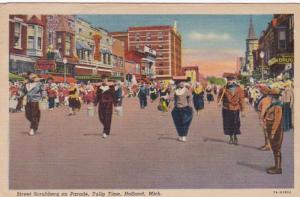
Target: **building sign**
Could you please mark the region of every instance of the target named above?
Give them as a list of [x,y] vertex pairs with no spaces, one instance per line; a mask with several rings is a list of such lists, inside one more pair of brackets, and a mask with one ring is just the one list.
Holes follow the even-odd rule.
[[271,59],[268,61],[268,65],[271,66],[277,63],[278,64],[290,64],[294,62],[294,57],[289,55],[280,55],[282,56],[275,57]]
[[55,60],[47,60],[43,59],[41,60],[37,60],[36,65],[37,69],[42,70],[54,70],[56,68],[56,64]]

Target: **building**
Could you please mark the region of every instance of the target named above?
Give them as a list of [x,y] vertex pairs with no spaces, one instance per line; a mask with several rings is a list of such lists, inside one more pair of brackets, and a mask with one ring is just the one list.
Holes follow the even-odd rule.
[[188,67],[184,67],[182,68],[182,72],[183,72],[185,77],[187,77],[187,81],[188,80],[193,83],[201,81],[200,80],[199,71],[199,67],[197,66],[190,66]]
[[9,55],[9,71],[18,74],[22,74],[28,72],[35,72],[37,68],[36,66],[36,62],[43,57],[44,51],[43,45],[44,43],[44,35],[45,29],[44,31],[45,24],[42,20],[42,16],[30,15],[10,15],[9,20]]
[[125,76],[125,55],[124,42],[117,39],[113,39],[112,51],[113,55],[112,60],[113,65],[112,72],[112,77],[116,79],[121,79],[123,80]]
[[[48,66],[43,68],[45,74],[49,73],[57,75],[62,75],[66,74],[68,76],[75,76],[75,67],[79,61],[76,56],[75,37],[75,17],[72,15],[47,15],[45,19],[46,23],[47,39],[45,39],[45,45],[47,46],[47,50],[46,59],[40,65],[44,65],[48,62]],[[64,64],[63,59],[67,60],[66,61],[66,65]]]
[[111,76],[112,68],[112,59],[111,55],[112,51],[112,46],[108,44],[103,44],[108,40],[111,44],[111,38],[107,39],[107,32],[99,28],[94,27],[88,22],[80,18],[76,18],[75,23],[76,37],[75,35],[76,45],[76,56],[78,59],[78,65],[75,66],[76,74],[77,79],[83,79],[87,80],[91,78],[95,79],[95,77],[100,79],[100,76],[103,75]]
[[182,62],[181,57],[181,37],[177,29],[177,25],[175,21],[174,27],[170,26],[155,26],[133,27],[129,27],[127,32],[112,32],[113,37],[125,42],[125,48],[129,54],[131,51],[137,51],[140,53],[144,53],[142,69],[144,69],[147,76],[152,78],[165,79],[171,79],[173,75],[179,75],[181,71]]
[[263,63],[260,59],[260,70],[262,65],[264,65],[263,69],[266,76],[273,78],[277,77],[284,78],[293,78],[294,74],[294,16],[291,14],[274,14],[272,21],[268,25],[265,31],[263,31],[261,36],[259,40],[259,52],[263,51],[265,55],[264,56]]
[[240,73],[239,74],[241,73],[243,68],[245,64],[245,57],[239,57],[237,58],[236,73]]
[[252,74],[254,70],[254,60],[253,51],[257,50],[258,48],[258,39],[255,32],[254,26],[252,22],[252,17],[250,17],[250,24],[248,34],[248,36],[246,40],[246,51],[245,55],[246,59],[245,65],[242,67],[242,71],[241,74],[244,75],[252,75]]

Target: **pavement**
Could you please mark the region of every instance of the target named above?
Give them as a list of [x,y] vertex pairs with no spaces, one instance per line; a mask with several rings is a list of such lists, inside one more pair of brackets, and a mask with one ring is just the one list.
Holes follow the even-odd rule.
[[24,113],[16,113],[10,114],[10,142],[9,185],[10,189],[148,189],[152,188],[165,189],[244,188],[294,188],[294,131],[285,132],[282,150],[283,158],[283,175],[270,175],[265,172],[266,168],[274,165],[272,151],[263,152],[256,149],[264,143],[263,134],[258,122],[257,114],[249,105],[245,117],[241,119],[242,125],[238,146],[228,144],[228,136],[223,136],[221,110],[216,103],[205,103],[205,109],[201,111],[199,116],[194,115],[190,129],[187,142],[179,142],[170,112],[164,113],[157,110],[157,103],[150,103],[146,109],[140,109],[138,100],[134,98],[125,98],[124,103],[124,116],[113,115],[111,135],[106,139],[101,138],[102,128],[97,115],[93,117],[87,116],[87,108],[86,104],[76,116],[68,116],[68,109],[63,106],[52,111],[44,110],[41,116],[40,126],[36,136],[28,136],[29,124],[25,118]]

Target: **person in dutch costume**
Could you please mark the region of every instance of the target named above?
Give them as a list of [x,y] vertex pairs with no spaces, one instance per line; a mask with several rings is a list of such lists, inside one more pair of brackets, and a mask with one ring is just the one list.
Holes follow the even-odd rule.
[[79,94],[80,96],[79,90],[75,83],[71,83],[70,85],[69,92],[68,100],[69,106],[69,115],[76,115],[76,111],[79,111],[81,107],[81,103],[79,98]]
[[198,116],[201,109],[202,110],[204,107],[204,92],[203,88],[200,84],[200,83],[197,82],[194,89],[193,90],[193,99],[194,107],[197,113]]

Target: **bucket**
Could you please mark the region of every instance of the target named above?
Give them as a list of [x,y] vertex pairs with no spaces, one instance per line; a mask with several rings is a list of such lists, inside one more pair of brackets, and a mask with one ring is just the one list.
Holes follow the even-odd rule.
[[117,116],[123,116],[123,107],[121,106],[117,106],[115,109],[115,110],[117,114]]
[[46,110],[48,108],[48,104],[47,100],[43,100],[39,102],[39,106],[41,110]]
[[87,109],[87,113],[88,117],[94,117],[95,111],[93,106],[89,106]]

